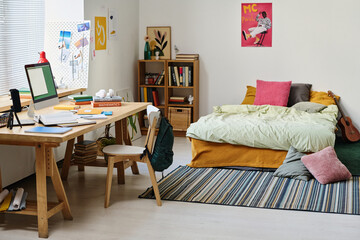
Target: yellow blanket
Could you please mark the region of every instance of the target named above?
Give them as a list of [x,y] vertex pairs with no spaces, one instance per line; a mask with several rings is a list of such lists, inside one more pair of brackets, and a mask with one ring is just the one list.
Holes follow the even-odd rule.
[[226,143],[217,143],[204,141],[195,139],[191,139],[192,151],[192,162],[187,166],[194,167],[214,167],[237,166],[248,167],[271,168],[278,168],[283,162],[286,156],[287,151],[264,149],[250,147],[239,145],[234,145]]

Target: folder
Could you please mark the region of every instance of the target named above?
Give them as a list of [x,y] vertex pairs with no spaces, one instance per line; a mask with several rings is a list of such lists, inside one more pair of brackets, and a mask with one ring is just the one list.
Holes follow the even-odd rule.
[[67,132],[73,129],[69,127],[36,127],[29,129],[25,130],[25,133],[37,133],[54,134],[62,134]]

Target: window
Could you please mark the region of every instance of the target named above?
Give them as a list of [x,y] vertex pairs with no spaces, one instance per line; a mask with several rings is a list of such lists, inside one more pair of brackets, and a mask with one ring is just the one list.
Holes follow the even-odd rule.
[[42,51],[44,46],[44,31],[45,27],[44,6],[44,0],[0,0],[0,95],[9,93],[9,89],[15,88],[28,87],[28,85],[24,65],[27,64],[36,63],[39,58],[38,52]]

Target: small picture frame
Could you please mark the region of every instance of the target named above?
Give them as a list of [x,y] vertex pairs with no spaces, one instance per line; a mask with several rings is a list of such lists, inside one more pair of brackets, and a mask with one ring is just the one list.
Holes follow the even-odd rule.
[[149,41],[151,53],[151,59],[155,59],[157,50],[159,53],[159,58],[161,59],[170,60],[171,58],[171,27],[169,26],[149,26],[151,27],[147,27],[147,34],[149,37]]

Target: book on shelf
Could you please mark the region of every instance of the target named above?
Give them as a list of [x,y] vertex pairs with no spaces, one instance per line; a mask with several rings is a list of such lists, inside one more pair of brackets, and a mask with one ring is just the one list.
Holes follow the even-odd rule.
[[142,86],[140,89],[140,101],[143,102],[144,102],[144,89]]
[[176,81],[176,86],[180,86],[180,82],[179,71],[177,66],[174,66],[175,75]]
[[172,79],[171,87],[172,86],[177,86],[177,84],[175,72],[174,67],[171,67]]
[[153,101],[152,88],[147,88],[147,96],[148,100],[147,98],[148,102],[150,102],[155,103]]
[[168,69],[168,86],[172,86],[172,75],[171,66],[169,66]]
[[160,76],[158,82],[157,80],[157,85],[161,85],[164,78],[164,69]]
[[181,97],[171,96],[169,99],[169,103],[180,104],[186,103],[186,97]]
[[97,107],[119,107],[121,106],[121,102],[92,102],[92,107],[96,108]]
[[188,73],[189,79],[189,81],[188,79],[189,85],[187,86],[193,86],[193,82],[192,73],[193,68],[190,66],[189,67]]
[[185,87],[188,87],[189,85],[189,67],[187,66],[183,67],[185,68],[184,73],[185,71]]
[[148,102],[147,91],[147,87],[144,87],[144,102]]
[[102,98],[95,96],[93,101],[96,102],[120,102],[122,101],[122,97],[120,96],[106,97]]
[[183,67],[181,66],[179,66],[179,74],[180,82],[180,86],[184,86],[183,77]]
[[163,77],[164,77],[164,70],[162,70],[158,75],[155,81],[154,85],[161,85]]
[[160,105],[159,102],[159,98],[158,91],[156,90],[152,90],[153,104],[155,106],[159,106]]

